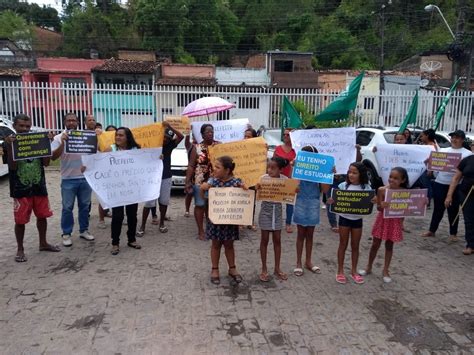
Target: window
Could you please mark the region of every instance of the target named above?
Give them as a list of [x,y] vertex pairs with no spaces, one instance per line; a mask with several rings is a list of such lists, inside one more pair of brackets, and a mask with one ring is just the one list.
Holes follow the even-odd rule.
[[363,108],[369,110],[375,109],[374,108],[375,98],[373,97],[367,97],[365,98],[364,99],[364,103]]
[[374,133],[369,131],[358,131],[356,137],[356,143],[362,146],[368,146],[370,143],[374,135]]
[[87,92],[83,89],[86,87],[86,80],[83,78],[68,78],[66,77],[61,79],[64,89],[64,95],[71,96],[85,96]]
[[228,120],[230,119],[230,115],[229,110],[225,111],[222,111],[217,114],[217,120]]
[[450,147],[451,145],[450,141],[447,140],[444,136],[437,134],[436,135],[436,141],[441,148],[443,148]]
[[179,93],[178,96],[178,107],[185,107],[191,102],[203,97],[203,95],[202,94],[194,93]]
[[239,101],[238,108],[241,109],[259,109],[259,97],[239,97]]
[[275,60],[274,63],[274,71],[277,72],[293,72],[293,61],[291,60]]

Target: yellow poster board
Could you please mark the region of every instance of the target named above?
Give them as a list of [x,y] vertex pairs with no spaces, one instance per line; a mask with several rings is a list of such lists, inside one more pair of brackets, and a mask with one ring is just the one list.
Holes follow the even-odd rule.
[[228,187],[224,188],[213,188],[209,189],[209,218],[213,224],[238,225],[252,225],[253,221],[253,212],[255,196],[255,192],[252,190],[244,190],[241,188]]
[[[156,123],[147,125],[134,128],[130,128],[136,141],[142,148],[155,148],[162,147],[163,143],[164,133],[163,127],[161,123]],[[107,132],[102,132],[98,137],[99,151],[104,151],[113,144],[115,143],[115,131],[109,131]]]
[[191,127],[191,123],[189,117],[187,116],[174,116],[168,115],[166,116],[165,117],[165,121],[169,123],[171,127],[180,132],[185,136],[190,134]]
[[261,201],[276,202],[290,204],[295,204],[296,192],[299,185],[299,181],[292,179],[268,178],[262,178],[259,183],[259,188],[257,191],[257,195],[256,199]]
[[247,187],[255,186],[259,181],[261,176],[266,173],[267,159],[267,145],[263,137],[258,137],[235,142],[219,144],[209,148],[209,152],[213,166],[216,159],[222,156],[228,156],[232,157],[236,165],[234,172],[234,176],[243,180]]

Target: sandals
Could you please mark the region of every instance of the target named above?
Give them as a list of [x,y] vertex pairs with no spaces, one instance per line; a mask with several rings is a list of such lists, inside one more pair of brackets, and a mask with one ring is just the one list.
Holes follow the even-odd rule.
[[358,274],[354,274],[352,275],[351,276],[352,280],[357,284],[363,284],[364,282],[364,280],[362,276]]
[[232,278],[236,283],[241,283],[243,280],[242,276],[239,274],[231,274],[230,271],[231,269],[235,269],[236,267],[234,266],[233,266],[229,267],[229,269],[228,276]]
[[264,282],[268,282],[270,281],[270,277],[268,273],[269,272],[262,272],[259,276],[260,281]]
[[274,274],[277,279],[281,281],[284,281],[288,279],[288,275],[285,273],[281,271],[277,272],[274,273]]
[[168,228],[165,226],[161,226],[160,225],[159,230],[161,233],[166,233],[168,232]]
[[426,232],[422,234],[421,233],[421,237],[427,238],[430,237],[434,237],[435,235],[435,233],[429,231],[427,232]]
[[303,268],[297,268],[299,267],[295,268],[293,272],[295,276],[299,277],[303,275],[304,273],[304,272]]
[[321,272],[321,269],[317,266],[312,266],[311,268],[307,267],[305,268],[307,269],[313,273],[318,274],[322,273]]
[[[220,283],[220,277],[218,276],[211,276],[210,279],[211,283],[215,285],[219,285]],[[213,266],[212,270],[218,270],[218,268],[214,268]]]
[[120,251],[119,246],[117,245],[113,245],[112,247],[111,254],[114,255],[118,255]]
[[340,283],[341,284],[345,284],[347,283],[347,279],[344,274],[337,274],[336,277],[336,282]]
[[39,250],[40,251],[55,252],[59,252],[62,250],[56,245],[52,245],[48,244],[48,245],[44,247],[40,247]]
[[142,248],[141,245],[135,242],[131,242],[133,243],[127,243],[127,247],[128,246],[135,249],[140,249]]
[[159,222],[158,218],[152,218],[151,224],[154,225],[158,225],[159,223]]
[[359,271],[358,269],[358,274],[362,276],[366,276],[372,273],[370,272],[372,271],[368,271],[364,269],[360,269]]
[[293,229],[291,225],[286,225],[286,232],[289,233],[293,233]]
[[190,217],[190,212],[188,211],[186,211],[184,215],[184,217],[188,217],[186,218]]
[[339,233],[339,228],[337,227],[331,227],[331,231],[335,233]]
[[28,259],[27,258],[24,254],[22,255],[16,255],[15,257],[15,261],[19,263],[26,262],[27,262]]
[[140,237],[140,238],[144,236],[145,232],[144,230],[140,230],[136,232],[136,237]]

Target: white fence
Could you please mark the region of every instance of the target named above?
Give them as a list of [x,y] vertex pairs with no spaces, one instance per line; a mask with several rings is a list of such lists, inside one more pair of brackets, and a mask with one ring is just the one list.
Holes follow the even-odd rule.
[[[67,112],[75,112],[81,120],[91,112],[104,127],[110,124],[133,127],[161,120],[167,115],[179,115],[187,104],[198,98],[206,96],[220,96],[234,103],[237,107],[229,111],[210,116],[211,120],[219,119],[248,118],[254,127],[264,126],[274,128],[279,127],[280,107],[284,95],[292,101],[302,100],[311,113],[321,112],[339,93],[310,89],[290,89],[266,87],[224,86],[206,87],[172,86],[163,86],[151,87],[119,85],[96,85],[90,86],[80,85],[45,83],[0,82],[0,115],[10,118],[19,113],[26,113],[32,117],[34,125],[50,129],[62,129],[62,119]],[[360,95],[355,113],[355,125],[398,125],[403,121],[415,92],[403,91],[386,91],[381,95]],[[452,96],[446,110],[445,116],[440,126],[440,130],[462,129],[468,132],[474,131],[474,92],[459,91]],[[417,126],[431,127],[437,109],[446,95],[445,91],[430,91],[420,90],[417,122]],[[201,117],[201,121],[209,117]]]

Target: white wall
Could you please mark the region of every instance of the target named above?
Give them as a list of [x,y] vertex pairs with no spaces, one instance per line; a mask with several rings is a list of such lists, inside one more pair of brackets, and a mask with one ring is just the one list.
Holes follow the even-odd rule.
[[216,67],[216,78],[218,85],[243,85],[243,83],[248,86],[265,86],[270,85],[270,79],[265,69],[256,69],[238,68],[220,67]]

